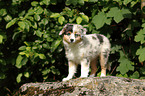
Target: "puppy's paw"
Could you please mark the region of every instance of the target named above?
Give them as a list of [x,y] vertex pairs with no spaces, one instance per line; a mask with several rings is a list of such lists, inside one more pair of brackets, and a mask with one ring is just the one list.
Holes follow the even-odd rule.
[[103,73],[101,73],[100,77],[104,77],[107,76]]
[[66,81],[70,80],[70,78],[63,78],[62,81]]
[[88,77],[95,77],[95,74],[92,74]]

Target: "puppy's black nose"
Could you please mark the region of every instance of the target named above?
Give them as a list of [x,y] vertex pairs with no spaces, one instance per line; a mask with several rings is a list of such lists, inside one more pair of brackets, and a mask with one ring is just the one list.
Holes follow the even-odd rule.
[[75,39],[70,39],[71,42],[75,41],[73,40]]

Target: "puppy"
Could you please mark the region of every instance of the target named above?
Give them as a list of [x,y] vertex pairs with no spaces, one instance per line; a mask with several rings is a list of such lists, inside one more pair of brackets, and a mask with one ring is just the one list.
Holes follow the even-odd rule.
[[98,58],[100,59],[101,71],[101,77],[106,76],[106,73],[107,63],[110,51],[110,45],[111,47],[109,40],[104,35],[98,34],[92,34],[86,35],[87,30],[80,25],[76,24],[66,24],[60,32],[59,35],[62,35],[63,33],[63,42],[65,50],[65,53],[68,60],[69,68],[68,67],[69,72],[68,76],[65,78],[63,78],[63,81],[65,81],[73,78],[74,74],[75,73],[77,69],[77,65],[80,64],[81,64],[81,76],[79,77],[88,77],[89,72],[89,68],[91,65],[91,72],[90,77],[94,77],[97,69],[96,64],[97,64],[97,60]]

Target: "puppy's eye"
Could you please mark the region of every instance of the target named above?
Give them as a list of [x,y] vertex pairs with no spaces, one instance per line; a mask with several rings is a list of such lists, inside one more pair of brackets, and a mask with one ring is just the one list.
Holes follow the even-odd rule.
[[66,35],[70,36],[72,34],[68,32]]
[[75,37],[81,36],[79,34],[75,34]]

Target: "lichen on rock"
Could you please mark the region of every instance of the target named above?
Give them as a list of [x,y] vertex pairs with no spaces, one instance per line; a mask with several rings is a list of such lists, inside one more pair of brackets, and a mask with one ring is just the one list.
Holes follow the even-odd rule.
[[23,96],[23,95],[28,96],[32,95],[37,96],[83,96],[87,95],[92,96],[121,96],[119,95],[124,96],[145,96],[145,80],[141,80],[133,79],[118,77],[109,76],[107,77],[96,77],[90,78],[92,77],[84,78],[80,78],[74,79],[64,82],[52,82],[34,83],[27,83],[21,86],[20,89],[19,93]]

